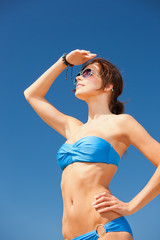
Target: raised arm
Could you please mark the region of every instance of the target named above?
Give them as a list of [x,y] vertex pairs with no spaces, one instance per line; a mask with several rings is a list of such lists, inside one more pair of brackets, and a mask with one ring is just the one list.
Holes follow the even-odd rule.
[[[82,122],[75,118],[67,115],[61,112],[48,102],[45,98],[45,96],[54,81],[59,75],[66,67],[62,59],[62,57],[60,57],[56,63],[55,63],[45,72],[30,86],[24,91],[24,95],[26,99],[39,116],[50,126],[66,138],[69,138],[75,128],[82,124]],[[96,56],[96,54],[92,54],[88,51],[82,50],[77,49],[69,53],[66,58],[68,62],[75,65],[79,65],[90,59],[91,59]]]

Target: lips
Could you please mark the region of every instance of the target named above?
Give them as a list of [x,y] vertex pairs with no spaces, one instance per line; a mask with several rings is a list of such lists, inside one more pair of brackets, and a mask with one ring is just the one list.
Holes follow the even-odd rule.
[[86,86],[82,84],[77,84],[76,88],[79,86]]

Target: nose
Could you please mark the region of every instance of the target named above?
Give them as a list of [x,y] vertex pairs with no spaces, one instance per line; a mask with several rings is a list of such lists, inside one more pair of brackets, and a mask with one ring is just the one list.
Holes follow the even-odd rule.
[[78,76],[76,77],[77,83],[80,81],[82,81],[82,77],[80,76]]

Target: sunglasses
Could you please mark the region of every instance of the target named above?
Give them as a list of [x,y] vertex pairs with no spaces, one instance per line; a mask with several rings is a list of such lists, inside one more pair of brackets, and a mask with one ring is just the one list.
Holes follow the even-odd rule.
[[74,79],[73,83],[76,85],[78,81],[77,80],[76,78],[79,76],[82,76],[84,78],[88,78],[92,75],[95,75],[99,77],[99,75],[92,70],[93,69],[88,68],[86,69],[85,69],[81,71],[77,74],[75,79]]

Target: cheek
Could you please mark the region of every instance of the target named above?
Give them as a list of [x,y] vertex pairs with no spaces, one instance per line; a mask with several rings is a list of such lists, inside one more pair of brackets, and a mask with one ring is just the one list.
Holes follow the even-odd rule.
[[93,77],[91,77],[90,80],[91,85],[97,87],[99,87],[101,83],[100,84],[99,80]]

